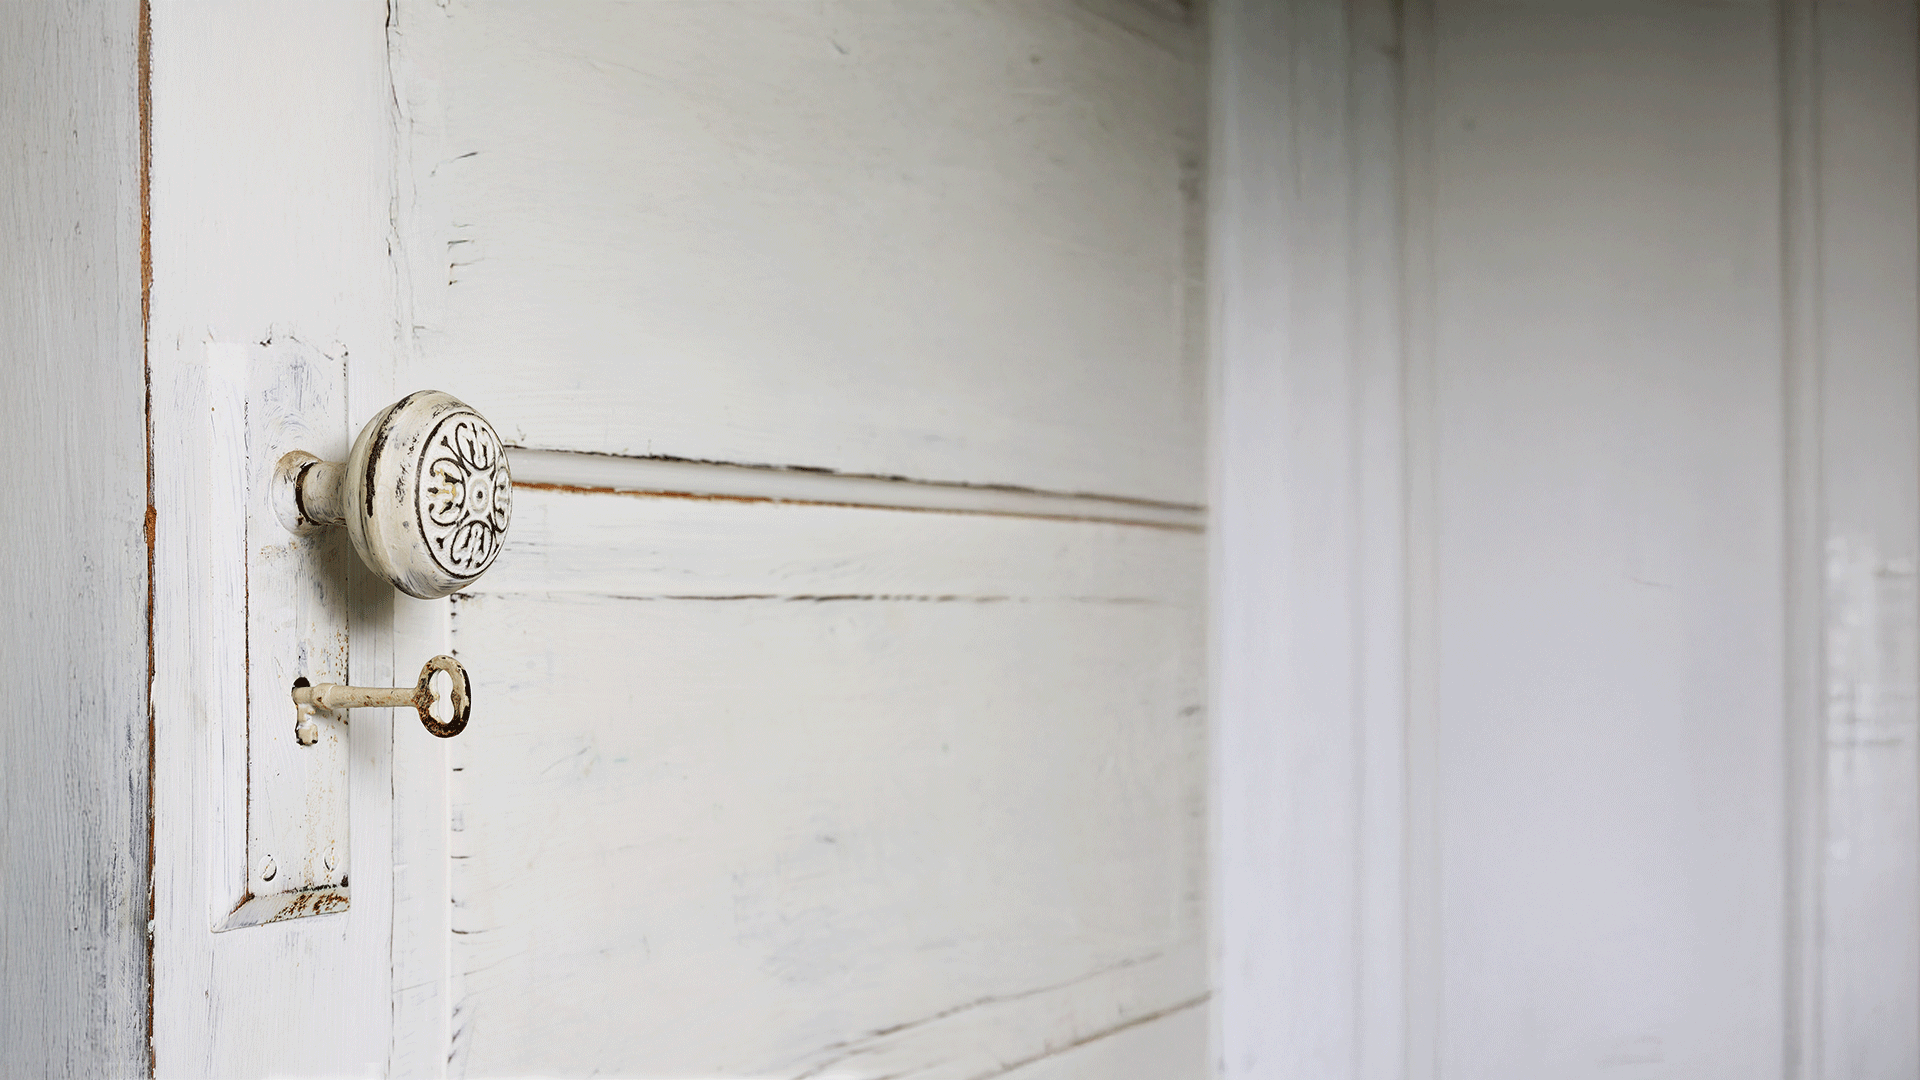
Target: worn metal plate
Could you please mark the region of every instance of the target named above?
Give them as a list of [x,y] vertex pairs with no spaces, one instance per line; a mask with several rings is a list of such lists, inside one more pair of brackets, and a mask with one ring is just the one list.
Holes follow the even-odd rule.
[[340,528],[300,537],[279,522],[270,499],[274,464],[289,450],[303,449],[329,460],[344,460],[348,446],[344,360],[292,339],[241,346],[210,346],[223,354],[209,359],[230,386],[244,387],[242,460],[233,464],[244,499],[246,640],[245,892],[217,929],[228,929],[346,910],[348,903],[349,859],[348,739],[344,724],[323,719],[317,744],[303,747],[295,738],[296,713],[290,695],[295,681],[348,683],[348,538]]

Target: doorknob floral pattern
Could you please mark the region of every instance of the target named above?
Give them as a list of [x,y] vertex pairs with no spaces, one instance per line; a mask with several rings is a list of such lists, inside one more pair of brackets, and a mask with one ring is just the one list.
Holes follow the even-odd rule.
[[492,429],[475,414],[454,412],[442,418],[423,446],[417,509],[430,556],[448,574],[469,578],[481,574],[498,555],[511,512],[512,486],[499,439]]

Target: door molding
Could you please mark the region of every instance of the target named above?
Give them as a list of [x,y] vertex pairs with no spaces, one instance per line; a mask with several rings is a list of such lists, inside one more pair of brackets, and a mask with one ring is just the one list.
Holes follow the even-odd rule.
[[1406,371],[1401,340],[1398,21],[1387,3],[1225,1],[1214,8],[1209,251],[1215,302],[1213,617],[1219,1058],[1229,1076],[1398,1076],[1405,1053],[1408,554]]

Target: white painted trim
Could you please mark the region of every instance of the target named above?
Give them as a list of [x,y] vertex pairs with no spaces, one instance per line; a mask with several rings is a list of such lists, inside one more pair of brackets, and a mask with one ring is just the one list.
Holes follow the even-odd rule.
[[1789,638],[1787,826],[1792,843],[1788,1001],[1790,1064],[1806,1077],[1904,1076],[1920,1073],[1920,830],[1920,479],[1920,215],[1914,199],[1920,169],[1920,67],[1914,46],[1920,3],[1787,5],[1782,50],[1786,160],[1785,225]]
[[1782,1075],[1789,1077],[1818,1078],[1821,1059],[1819,904],[1823,742],[1822,731],[1823,515],[1820,503],[1820,320],[1818,178],[1819,167],[1815,5],[1812,0],[1783,0],[1780,6],[1781,222],[1784,459],[1783,463],[1784,567],[1783,709],[1786,777],[1782,794],[1786,852]]
[[1406,1050],[1407,958],[1406,891],[1407,807],[1407,465],[1401,199],[1401,66],[1400,5],[1388,0],[1364,0],[1348,5],[1351,33],[1348,126],[1352,164],[1352,418],[1356,492],[1356,567],[1351,603],[1355,611],[1357,757],[1358,909],[1355,1077],[1359,1080],[1397,1080],[1404,1075]]
[[1440,943],[1440,806],[1439,775],[1437,474],[1433,448],[1437,440],[1437,377],[1433,347],[1436,316],[1433,230],[1434,92],[1434,0],[1407,0],[1401,14],[1400,217],[1403,248],[1401,329],[1404,352],[1405,492],[1405,657],[1406,717],[1404,756],[1406,830],[1401,855],[1404,868],[1404,1077],[1408,1080],[1438,1080],[1440,1073],[1443,959]]
[[156,566],[190,565],[203,568],[195,587],[177,596],[178,617],[197,630],[193,657],[176,656],[172,639],[179,627],[171,610],[156,612],[156,647],[170,676],[156,693],[156,708],[181,706],[194,711],[205,774],[189,777],[205,832],[199,855],[207,928],[213,932],[267,922],[267,911],[249,911],[246,868],[247,714],[243,684],[237,697],[232,674],[246,672],[246,537],[245,354],[243,346],[209,345],[185,355],[160,352],[151,364],[156,504]]
[[[214,863],[231,850],[232,821],[213,820],[208,805],[226,779],[208,744],[246,716],[245,606],[216,599],[208,557],[233,535],[230,510],[212,520],[210,456],[194,446],[207,422],[166,380],[190,376],[213,344],[293,339],[358,358],[389,353],[395,330],[389,251],[391,163],[380,133],[390,121],[383,11],[363,4],[268,9],[163,3],[152,8],[151,321],[147,346],[154,376],[154,890],[152,1047],[158,1075],[364,1075],[390,1072],[391,974],[392,729],[382,715],[357,715],[349,734],[349,831],[354,843],[349,911],[213,934],[209,917],[238,881]],[[349,675],[373,683],[391,675],[390,587],[369,593],[365,575],[349,569],[353,631]],[[350,423],[370,416],[367,389],[350,384]]]
[[1386,5],[1347,6],[1330,0],[1228,0],[1215,9],[1210,252],[1216,309],[1213,558],[1218,1057],[1228,1077],[1389,1077],[1401,1075],[1404,1052],[1404,631],[1405,577],[1398,158],[1395,18]]

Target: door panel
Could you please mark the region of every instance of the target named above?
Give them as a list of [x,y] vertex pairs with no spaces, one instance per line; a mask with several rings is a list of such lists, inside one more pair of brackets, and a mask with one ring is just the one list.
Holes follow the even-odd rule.
[[476,681],[474,725],[438,761],[396,745],[395,772],[440,777],[444,848],[426,811],[396,839],[408,865],[449,867],[444,907],[408,868],[396,885],[396,986],[397,1068],[428,1074],[970,1076],[1113,1067],[1116,1076],[1198,1076],[1205,1067],[1205,749],[1202,686],[1202,351],[1196,170],[1202,99],[1195,19],[1172,4],[398,5],[391,54],[402,124],[400,228],[407,311],[397,382],[447,388],[481,409],[518,448],[516,523],[495,569],[446,605],[399,605],[400,640],[453,649]]
[[515,445],[636,456],[662,456],[1200,502],[1202,481],[1199,147],[1203,131],[1198,30],[1184,4],[1114,3],[823,4],[399,4],[395,54],[413,151],[416,352],[400,365],[403,378],[424,385],[457,376],[468,399],[516,403],[501,433]]
[[[452,646],[472,673],[484,720],[451,746],[454,1065],[470,1074],[887,1075],[912,1066],[931,1076],[972,1075],[1147,1022],[1177,1024],[1204,999],[1205,740],[1199,693],[1198,534],[1188,530],[962,515],[536,491],[521,494],[514,533],[494,572],[451,605]],[[1178,1075],[1200,1072],[1203,1040],[1170,1055]]]

